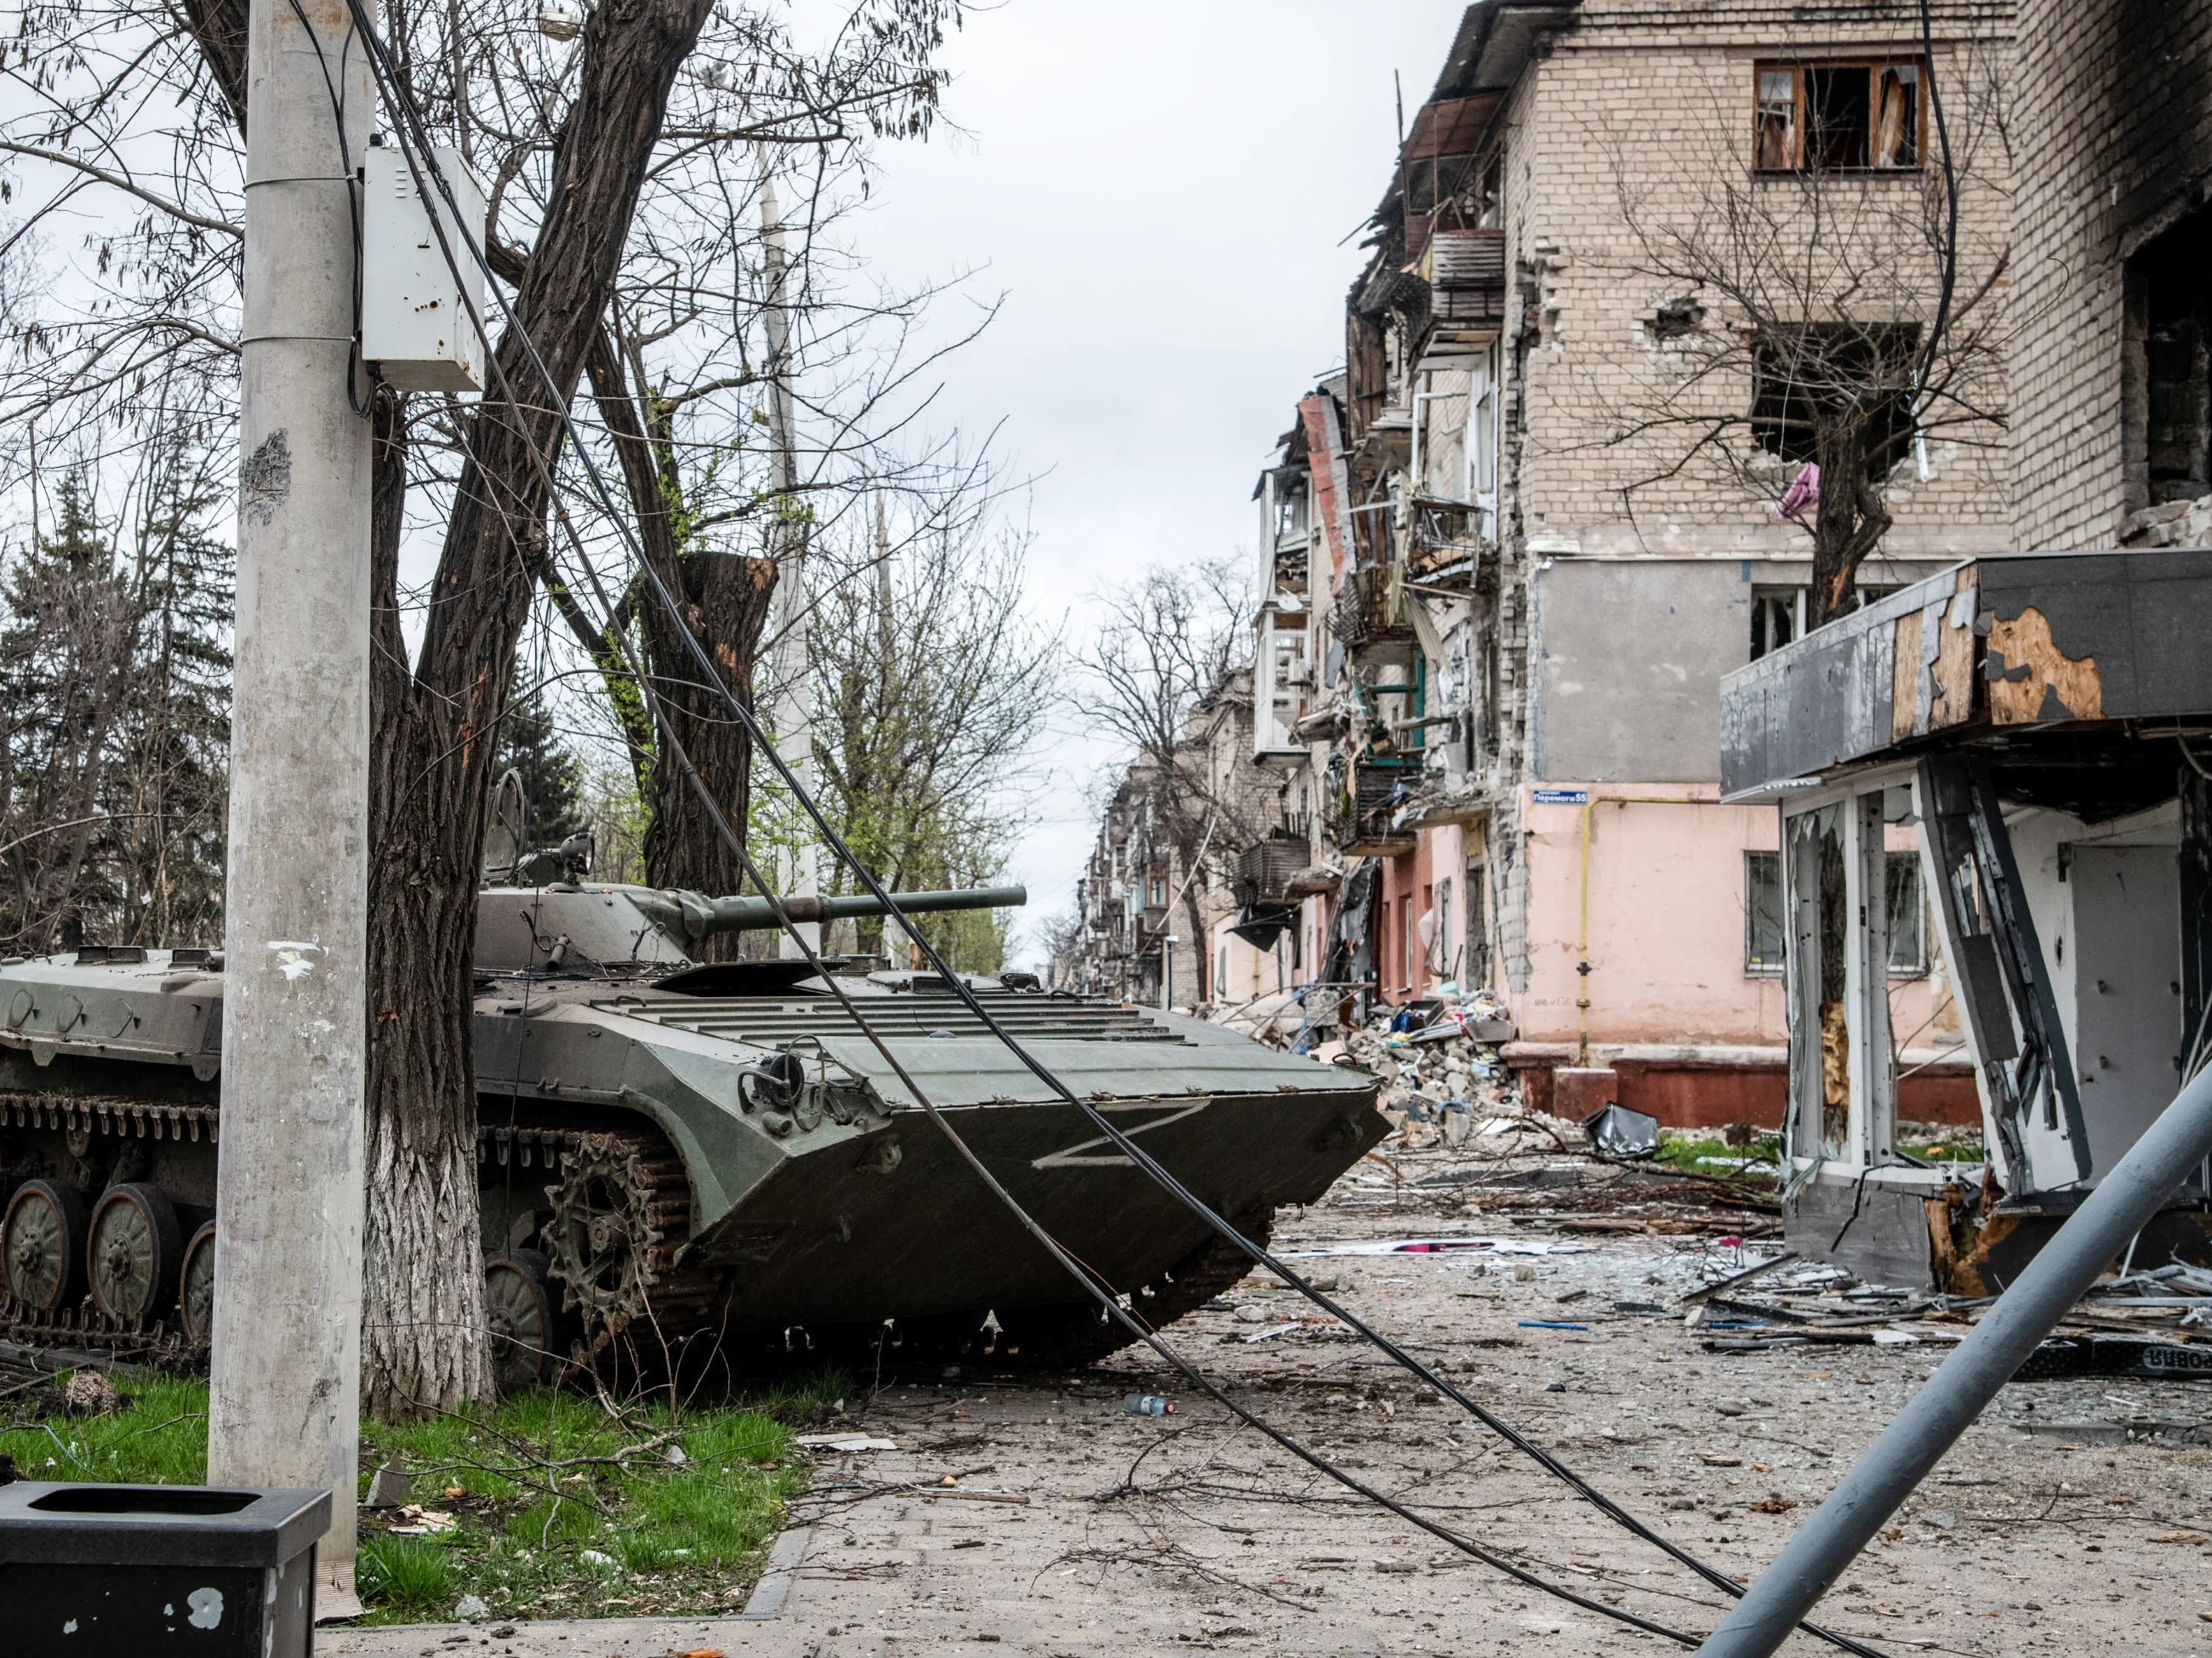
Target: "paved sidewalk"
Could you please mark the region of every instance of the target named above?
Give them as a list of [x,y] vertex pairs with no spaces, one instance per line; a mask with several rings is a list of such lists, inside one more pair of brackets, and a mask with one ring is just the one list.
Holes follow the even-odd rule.
[[[866,1434],[896,1448],[822,1455],[740,1617],[321,1631],[316,1651],[352,1658],[659,1658],[717,1651],[727,1658],[1087,1658],[1208,1649],[1285,1658],[1427,1658],[1495,1652],[1656,1655],[1672,1643],[1518,1585],[1331,1485],[1131,1353],[1095,1371],[1061,1377],[933,1373],[889,1379],[860,1412]],[[1905,1344],[1711,1351],[1673,1299],[1734,1254],[1680,1236],[1577,1237],[1491,1217],[1365,1213],[1319,1207],[1279,1230],[1285,1248],[1362,1248],[1405,1235],[1508,1238],[1489,1249],[1304,1257],[1352,1304],[1702,1557],[1740,1576],[1759,1570],[1949,1348],[1944,1327],[1909,1323]],[[2212,1654],[2212,1538],[2201,1497],[2212,1448],[2127,1442],[2117,1418],[2203,1418],[2206,1383],[2086,1379],[2011,1386],[1825,1601],[1820,1619],[1893,1654],[1917,1647],[1974,1658],[2081,1652]],[[1683,1568],[1633,1539],[1290,1295],[1255,1280],[1173,1327],[1176,1342],[1266,1415],[1372,1483],[1596,1602],[1689,1631],[1711,1628],[1721,1598]],[[1175,1393],[1170,1418],[1125,1415],[1123,1394]]]

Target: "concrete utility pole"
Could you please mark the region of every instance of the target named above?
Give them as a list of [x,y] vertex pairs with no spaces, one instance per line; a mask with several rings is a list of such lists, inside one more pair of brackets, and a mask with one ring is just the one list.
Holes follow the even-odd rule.
[[[208,1477],[218,1484],[331,1488],[335,1506],[320,1554],[325,1612],[352,1601],[362,1273],[371,431],[348,404],[356,277],[353,190],[376,100],[371,75],[341,0],[251,0],[240,507],[226,909],[224,1024]],[[338,131],[325,65],[343,97],[346,130]]]
[[[789,336],[787,254],[768,148],[757,146],[762,183],[762,211],[773,486],[777,497],[775,646],[774,661],[776,698],[770,721],[778,752],[803,785],[812,790],[811,739],[814,709],[811,693],[809,608],[805,577],[807,531],[800,518]],[[814,849],[810,841],[795,848],[791,865],[782,874],[787,896],[817,895],[819,880]],[[821,948],[819,923],[796,923],[809,948]],[[802,953],[796,939],[780,934],[780,955],[795,957]],[[804,835],[804,818],[794,814],[794,828]]]

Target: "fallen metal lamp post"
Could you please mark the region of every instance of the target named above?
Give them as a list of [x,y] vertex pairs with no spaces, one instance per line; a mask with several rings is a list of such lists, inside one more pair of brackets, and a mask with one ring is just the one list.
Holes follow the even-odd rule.
[[1773,1653],[2085,1290],[2212,1151],[2212,1067],[2191,1081],[2045,1246],[1857,1462],[1698,1650],[1705,1658],[1758,1658]]

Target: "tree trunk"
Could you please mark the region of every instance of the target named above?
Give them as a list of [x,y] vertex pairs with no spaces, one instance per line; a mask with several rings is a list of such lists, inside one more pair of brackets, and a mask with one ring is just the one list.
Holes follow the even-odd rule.
[[[489,1394],[475,1164],[477,1100],[472,1064],[473,932],[490,762],[516,646],[546,560],[547,477],[562,429],[520,340],[509,336],[498,347],[491,387],[474,419],[414,673],[406,674],[393,601],[379,619],[371,811],[373,892],[368,960],[369,1063],[363,1407],[382,1418],[433,1414]],[[534,342],[562,404],[571,396],[610,296],[671,86],[707,15],[710,0],[605,0],[586,27],[575,103],[557,143],[551,177],[558,208],[544,218],[515,301],[519,325]],[[396,537],[386,523],[377,574],[387,601],[396,574]],[[386,443],[379,484],[395,498],[396,442]]]
[[[586,363],[602,419],[614,440],[645,555],[684,610],[685,624],[713,657],[722,681],[750,709],[759,641],[769,618],[776,577],[775,561],[723,554],[680,544],[675,522],[684,499],[670,412],[654,403],[649,386],[630,387],[614,342],[603,328],[594,339]],[[699,671],[682,635],[656,598],[649,596],[641,609],[644,667],[665,717],[734,831],[746,834],[750,801],[750,739]],[[743,869],[700,805],[668,744],[655,741],[645,791],[648,817],[643,851],[647,884],[722,895],[742,890]],[[734,958],[740,940],[726,934],[707,943],[709,959]]]
[[[648,664],[665,715],[737,835],[745,836],[750,805],[750,739],[702,676],[672,623],[657,607],[643,619]],[[750,708],[753,704],[753,674],[759,641],[768,619],[777,573],[774,561],[693,551],[679,559],[672,583],[690,629],[714,657],[722,681]],[[655,885],[690,888],[714,895],[737,893],[744,885],[743,869],[698,803],[665,744],[656,750],[644,851],[647,881]],[[739,936],[724,935],[708,943],[710,959],[733,958]]]
[[408,892],[394,892],[393,858],[406,855],[417,762],[394,753],[390,736],[404,729],[414,687],[401,629],[396,580],[407,482],[404,399],[387,392],[375,398],[372,481],[372,732],[378,734],[371,766],[372,902],[368,944],[369,1024],[366,1166],[362,1408],[382,1419],[406,1419],[489,1395],[491,1378],[478,1332],[484,1321],[477,1210],[469,945],[472,942],[474,870],[410,872]]
[[1210,946],[1205,933],[1200,880],[1188,871],[1185,897],[1185,907],[1189,926],[1188,953],[1193,963],[1191,1005],[1196,1006],[1210,999],[1208,981],[1212,969]]
[[1820,488],[1814,526],[1814,554],[1807,619],[1808,629],[1821,626],[1854,608],[1856,570],[1893,523],[1878,489],[1869,476],[1870,422],[1867,416],[1848,409],[1817,424],[1815,437]]

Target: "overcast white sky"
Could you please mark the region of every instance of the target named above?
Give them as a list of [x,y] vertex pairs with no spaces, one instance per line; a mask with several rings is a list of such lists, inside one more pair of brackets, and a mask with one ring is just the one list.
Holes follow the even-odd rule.
[[[848,227],[853,240],[895,286],[980,267],[969,291],[1005,300],[994,326],[946,364],[938,421],[975,434],[999,426],[1003,452],[1034,484],[1030,595],[1040,615],[1080,623],[1089,596],[1147,564],[1252,550],[1256,520],[1250,488],[1299,396],[1341,360],[1342,296],[1362,259],[1353,232],[1385,191],[1395,149],[1393,70],[1401,75],[1409,113],[1433,84],[1463,6],[1455,0],[1007,0],[971,17],[949,44],[948,121],[927,143],[884,146],[871,210]],[[1092,836],[1085,786],[1114,755],[1082,738],[1078,709],[1057,723],[1048,760],[1056,773],[1010,872],[1030,888],[1032,921],[1067,907]],[[941,313],[949,325],[963,308],[948,298]]]

